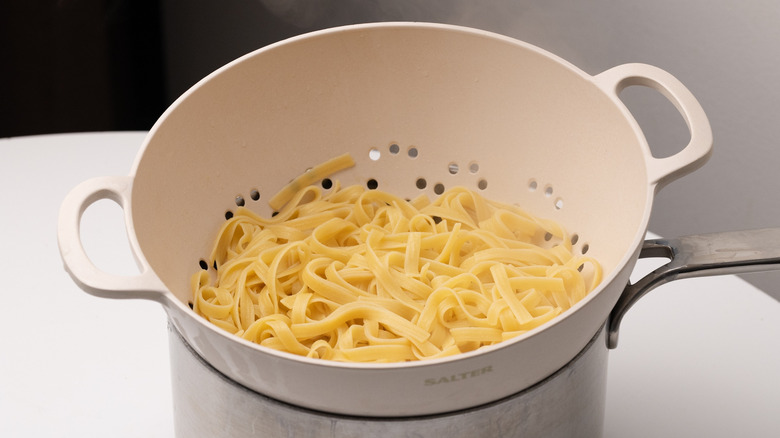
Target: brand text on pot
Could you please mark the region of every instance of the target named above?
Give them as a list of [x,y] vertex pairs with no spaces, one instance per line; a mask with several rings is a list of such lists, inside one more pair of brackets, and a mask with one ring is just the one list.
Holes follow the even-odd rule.
[[487,366],[482,368],[448,376],[444,376],[435,378],[428,378],[424,380],[424,386],[431,386],[435,385],[455,382],[464,380],[482,375],[492,371],[492,366]]

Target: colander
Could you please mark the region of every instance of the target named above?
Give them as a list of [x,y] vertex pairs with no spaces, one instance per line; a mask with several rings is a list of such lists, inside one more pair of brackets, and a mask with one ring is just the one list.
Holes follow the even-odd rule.
[[[711,153],[711,126],[698,102],[678,80],[659,68],[642,64],[619,65],[593,77],[551,53],[515,39],[479,30],[440,24],[416,23],[381,23],[348,26],[310,33],[262,48],[222,67],[187,91],[163,114],[146,137],[130,175],[95,178],[76,187],[63,202],[58,230],[61,253],[67,270],[82,289],[99,297],[151,299],[163,305],[172,324],[192,348],[217,370],[246,387],[276,399],[315,410],[350,415],[386,417],[433,414],[472,407],[508,396],[543,380],[572,359],[603,326],[623,290],[642,246],[654,195],[659,188],[702,165]],[[595,257],[604,267],[605,279],[594,292],[550,323],[496,346],[448,358],[410,363],[358,364],[309,359],[253,345],[210,324],[191,310],[190,276],[204,268],[218,227],[240,205],[270,216],[267,201],[292,179],[313,167],[343,153],[351,153],[356,165],[316,184],[338,180],[342,185],[361,184],[412,199],[423,192],[432,198],[451,186],[465,186],[495,200],[517,204],[536,215],[558,221],[576,236],[574,250]],[[130,243],[140,267],[139,275],[127,277],[100,272],[86,256],[79,238],[79,218],[89,205],[107,197],[123,207]],[[664,158],[654,158],[639,126],[619,98],[619,91],[632,84],[655,88],[674,104],[688,125],[691,140],[678,154]]]

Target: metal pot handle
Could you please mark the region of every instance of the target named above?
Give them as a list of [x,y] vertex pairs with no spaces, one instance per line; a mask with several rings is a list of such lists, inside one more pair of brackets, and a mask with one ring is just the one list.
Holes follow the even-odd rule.
[[645,241],[639,257],[658,257],[672,259],[668,263],[658,268],[636,282],[627,286],[618,300],[608,319],[608,328],[607,344],[610,349],[617,347],[619,326],[624,315],[635,302],[651,290],[673,280],[698,277],[766,271],[780,269],[780,227],[754,230],[725,232],[687,236],[671,239],[658,239]]
[[110,274],[98,269],[88,257],[81,242],[80,227],[82,215],[90,205],[102,199],[110,199],[121,206],[125,214],[125,223],[129,235],[134,235],[129,211],[132,176],[123,177],[99,177],[82,182],[67,194],[61,206],[58,222],[58,243],[65,269],[81,289],[93,295],[106,298],[136,298],[147,299],[163,303],[167,288],[147,264],[138,257],[140,253],[133,239],[131,239],[132,248],[141,270],[138,276],[125,276]]
[[647,166],[648,182],[658,190],[667,184],[699,168],[707,161],[711,154],[713,140],[710,123],[702,107],[690,91],[676,78],[664,70],[654,66],[640,63],[629,63],[613,67],[593,77],[595,83],[608,93],[617,102],[622,106],[619,96],[620,92],[627,87],[637,85],[645,86],[654,89],[663,95],[677,108],[684,120],[690,133],[689,143],[679,152],[671,156],[663,158],[654,158],[648,146],[643,149]]

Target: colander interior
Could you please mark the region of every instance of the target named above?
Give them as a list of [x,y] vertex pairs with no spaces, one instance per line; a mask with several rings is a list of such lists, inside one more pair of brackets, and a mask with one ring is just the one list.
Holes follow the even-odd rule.
[[430,26],[390,25],[386,26],[332,30],[290,40],[260,50],[227,65],[188,91],[165,113],[151,131],[135,168],[131,210],[136,238],[146,260],[169,289],[184,303],[191,299],[189,279],[207,257],[219,225],[240,205],[270,216],[267,201],[290,180],[314,166],[343,153],[351,153],[357,165],[319,182],[327,190],[333,181],[382,189],[410,199],[424,192],[433,198],[451,186],[465,186],[493,199],[515,203],[534,214],[559,221],[577,236],[575,250],[597,257],[608,274],[617,267],[642,225],[649,193],[641,145],[644,140],[625,109],[592,83],[589,76],[557,57],[522,42],[482,32]]

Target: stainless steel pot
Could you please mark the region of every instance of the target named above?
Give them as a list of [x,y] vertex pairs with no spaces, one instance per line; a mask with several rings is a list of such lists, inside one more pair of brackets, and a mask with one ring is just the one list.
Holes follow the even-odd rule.
[[[75,282],[87,292],[101,297],[149,299],[163,304],[174,327],[212,367],[243,386],[276,399],[310,409],[346,415],[389,417],[429,415],[471,408],[515,394],[538,383],[571,361],[585,346],[614,309],[641,250],[654,195],[659,188],[702,165],[712,151],[710,125],[699,103],[679,81],[661,69],[641,64],[620,65],[594,76],[539,48],[500,35],[455,26],[415,23],[381,23],[331,29],[301,36],[253,52],[221,68],[189,90],[164,113],[147,136],[130,175],[92,179],[76,187],[63,202],[58,231],[62,259]],[[357,166],[332,176],[345,184],[378,182],[379,187],[409,198],[424,192],[434,196],[437,188],[461,185],[479,190],[487,197],[518,204],[537,215],[554,219],[579,236],[574,250],[590,254],[602,263],[606,277],[599,288],[551,323],[494,347],[449,358],[414,363],[356,364],[313,360],[264,348],[228,334],[195,315],[188,305],[191,298],[189,279],[209,253],[213,233],[239,200],[264,215],[271,212],[262,202],[306,169],[346,152],[352,153]],[[87,259],[79,239],[79,217],[90,204],[101,198],[113,199],[124,208],[131,245],[142,270],[137,277],[120,277],[101,272]],[[690,128],[690,143],[673,157],[654,158],[638,125],[619,98],[619,91],[630,84],[650,87],[665,95],[678,109]]]
[[242,386],[212,367],[192,349],[174,327],[169,325],[175,429],[179,437],[240,438],[272,438],[295,437],[326,438],[408,438],[419,437],[486,438],[502,437],[591,438],[602,437],[606,390],[607,366],[606,329],[603,325],[583,349],[567,364],[540,382],[515,394],[477,407],[441,414],[400,418],[371,418],[329,414],[310,410],[277,401]]

